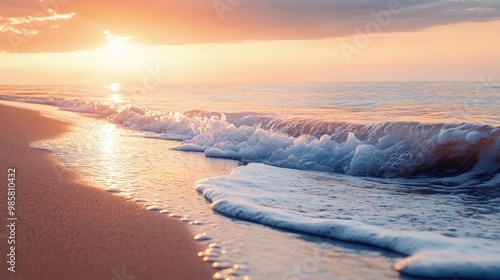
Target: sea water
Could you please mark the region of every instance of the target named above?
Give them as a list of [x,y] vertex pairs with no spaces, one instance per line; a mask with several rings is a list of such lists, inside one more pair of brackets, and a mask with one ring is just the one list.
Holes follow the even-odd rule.
[[53,106],[35,107],[49,115],[78,123],[71,132],[58,139],[33,143],[34,148],[51,150],[60,161],[111,193],[121,195],[169,218],[179,219],[189,224],[195,238],[207,248],[199,256],[221,270],[214,278],[295,279],[392,279],[409,277],[475,278],[500,279],[500,125],[500,86],[492,83],[414,83],[356,83],[265,85],[167,85],[140,92],[136,86],[123,87],[120,91],[101,86],[12,86],[0,88],[0,99]]

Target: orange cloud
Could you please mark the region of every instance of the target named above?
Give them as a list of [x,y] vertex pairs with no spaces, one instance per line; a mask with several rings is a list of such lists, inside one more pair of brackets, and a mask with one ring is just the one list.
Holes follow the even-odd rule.
[[[96,48],[102,44],[102,31],[108,29],[118,33],[135,37],[137,42],[152,45],[220,43],[255,40],[299,40],[320,39],[347,36],[356,33],[356,28],[362,28],[373,19],[373,14],[387,10],[392,4],[402,6],[402,13],[394,14],[389,24],[383,28],[382,33],[397,32],[413,32],[436,26],[458,23],[490,21],[500,18],[500,3],[496,0],[469,1],[407,0],[363,0],[355,1],[333,0],[243,0],[239,1],[227,0],[192,0],[188,1],[170,0],[109,0],[105,1],[91,0],[80,1],[72,0],[19,0],[7,7],[0,1],[0,16],[14,17],[8,13],[26,16],[38,12],[46,12],[51,9],[59,14],[77,13],[72,19],[54,29],[47,28],[38,33],[30,42],[19,47],[20,52],[67,51]],[[11,43],[6,38],[0,38],[0,49],[12,52]]]

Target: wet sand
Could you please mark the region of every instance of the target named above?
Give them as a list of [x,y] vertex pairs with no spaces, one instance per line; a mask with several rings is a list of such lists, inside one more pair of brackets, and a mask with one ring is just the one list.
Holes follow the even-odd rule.
[[[29,144],[37,140],[56,137],[70,128],[70,124],[40,116],[37,112],[0,105],[0,184],[1,188],[0,215],[4,224],[0,231],[0,253],[2,261],[0,267],[0,279],[51,279],[86,279],[124,280],[159,279],[210,279],[215,270],[208,264],[197,257],[197,252],[203,249],[193,239],[192,234],[182,222],[166,218],[162,215],[147,211],[141,207],[120,197],[111,195],[100,189],[89,185],[73,170],[67,169],[54,160],[50,152],[32,149]],[[8,168],[15,168],[16,172],[15,247],[15,273],[8,271],[8,233],[7,191],[8,187],[7,172]]]

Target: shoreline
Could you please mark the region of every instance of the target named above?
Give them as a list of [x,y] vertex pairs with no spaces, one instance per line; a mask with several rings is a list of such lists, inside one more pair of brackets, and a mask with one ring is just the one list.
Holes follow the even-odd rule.
[[9,235],[8,227],[3,226],[0,235],[2,261],[0,279],[107,279],[210,279],[216,270],[196,256],[203,247],[195,242],[190,231],[183,223],[149,211],[120,197],[111,195],[84,182],[78,172],[66,168],[53,159],[50,152],[30,148],[29,144],[33,141],[57,137],[69,129],[70,124],[44,117],[33,111],[0,105],[0,117],[3,121],[0,125],[1,137],[0,166],[3,179],[0,206],[4,223],[8,224],[7,199],[8,182],[7,173],[9,168],[15,168],[16,225],[15,230],[15,273],[9,271],[7,240]]

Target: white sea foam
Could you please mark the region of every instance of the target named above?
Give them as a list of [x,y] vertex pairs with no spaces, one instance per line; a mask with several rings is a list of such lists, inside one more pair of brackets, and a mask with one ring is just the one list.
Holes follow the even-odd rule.
[[30,146],[31,148],[35,149],[48,151],[53,152],[55,151],[54,147],[53,147],[47,143],[43,142],[38,142],[34,143],[31,143]]
[[54,105],[67,110],[101,115],[110,121],[131,129],[147,132],[147,137],[186,141],[175,150],[204,152],[206,156],[235,159],[247,162],[260,162],[275,166],[305,170],[336,172],[357,176],[390,177],[413,177],[417,176],[444,177],[456,176],[468,173],[465,183],[474,177],[483,176],[490,178],[500,170],[500,127],[469,124],[428,124],[409,122],[389,122],[371,125],[340,123],[302,119],[289,120],[276,117],[263,116],[253,113],[239,113],[227,114],[198,111],[180,112],[162,112],[149,110],[141,106],[82,100],[73,100],[58,98],[41,98],[0,96],[1,99]]
[[[204,152],[206,156],[232,158],[247,162],[257,161],[273,165],[299,169],[331,171],[361,176],[371,176],[379,178],[353,177],[332,173],[291,170],[256,164],[236,169],[231,176],[212,179],[200,182],[206,197],[213,196],[216,211],[256,222],[286,229],[368,244],[397,251],[410,257],[394,265],[397,269],[408,274],[430,277],[448,275],[472,278],[498,278],[498,242],[500,238],[499,213],[500,197],[498,197],[500,151],[499,142],[500,128],[489,125],[400,122],[389,122],[377,124],[359,124],[301,119],[290,119],[247,112],[230,113],[194,111],[184,112],[153,111],[141,106],[93,101],[52,98],[0,96],[2,99],[53,105],[65,110],[101,117],[106,120],[140,132],[128,132],[134,136],[121,139],[133,140],[138,135],[150,138],[186,141],[174,149],[195,152]],[[76,167],[93,176],[104,174],[99,180],[115,188],[116,182],[107,180],[132,172],[131,178],[149,182],[151,176],[163,177],[150,184],[155,186],[165,178],[171,178],[169,165],[159,164],[164,156],[163,142],[146,139],[138,145],[140,153],[135,154],[126,149],[132,145],[110,141],[113,134],[106,128],[90,137],[89,141],[82,140],[66,142],[61,152],[69,167]],[[208,237],[218,241],[234,239],[253,252],[255,243],[270,249],[262,239],[271,244],[287,240],[286,246],[293,247],[293,252],[282,250],[277,254],[289,256],[280,260],[288,268],[291,259],[307,254],[315,244],[297,242],[297,238],[287,239],[279,230],[272,239],[269,230],[260,235],[256,234],[261,227],[251,227],[253,236],[235,226],[221,231],[223,238],[207,230]],[[141,197],[140,190],[131,193],[129,188],[123,188],[123,194],[150,207],[167,207],[159,212],[187,221],[191,219],[178,209],[172,209],[150,197],[151,201]],[[144,155],[143,146],[154,141],[158,149],[148,149],[149,157],[145,168],[130,168],[137,159]],[[190,157],[201,158],[194,154],[168,153],[179,157],[171,162],[180,163],[179,158]],[[68,152],[67,146],[87,146],[81,151]],[[191,161],[176,170],[191,170]],[[148,172],[152,162],[157,163],[154,173]],[[104,152],[100,161],[95,161],[99,152]],[[112,158],[115,165],[105,165]],[[97,151],[103,142],[106,149]],[[331,275],[337,275],[334,268],[330,271]],[[273,262],[272,267],[276,267],[279,261]],[[119,153],[113,146],[122,149]],[[366,256],[359,253],[356,258]]]
[[[401,196],[402,189],[393,189],[390,185],[377,183],[341,175],[330,175],[318,172],[289,170],[258,164],[251,164],[235,169],[230,175],[198,181],[194,188],[210,201],[214,210],[229,216],[287,230],[296,231],[346,241],[365,244],[392,250],[408,257],[394,264],[395,268],[403,273],[425,277],[454,277],[478,279],[498,279],[500,275],[500,251],[498,217],[498,205],[492,206],[490,216],[468,217],[461,214],[473,205],[463,205],[464,196],[454,194],[420,194],[405,193]],[[475,215],[482,211],[477,207]]]

